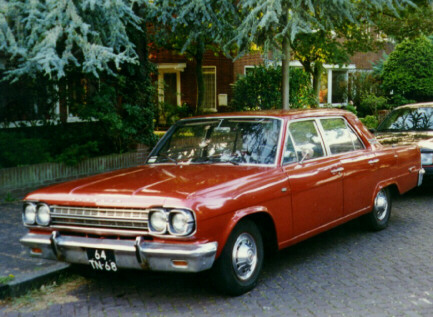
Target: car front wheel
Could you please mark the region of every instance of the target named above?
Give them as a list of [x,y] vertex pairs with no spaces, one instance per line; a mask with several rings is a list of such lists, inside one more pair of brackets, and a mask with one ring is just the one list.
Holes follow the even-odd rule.
[[378,231],[384,229],[388,226],[389,220],[391,213],[391,206],[392,204],[390,192],[387,188],[382,188],[377,194],[374,200],[373,210],[368,214],[364,218],[366,223],[371,230]]
[[218,288],[228,295],[237,296],[247,292],[255,287],[262,268],[264,255],[263,240],[260,231],[255,223],[249,220],[245,220],[236,225],[229,237],[221,254],[214,266],[212,273],[214,282]]

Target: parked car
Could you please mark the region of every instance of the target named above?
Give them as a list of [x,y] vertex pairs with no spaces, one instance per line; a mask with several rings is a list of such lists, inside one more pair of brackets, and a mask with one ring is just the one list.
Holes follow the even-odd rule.
[[388,145],[399,144],[403,145],[410,144],[417,144],[421,149],[421,155],[422,165],[428,176],[433,176],[433,102],[423,103],[405,105],[396,108],[388,114],[378,127],[376,133],[376,137],[381,144]]
[[102,174],[48,187],[31,193],[24,199],[23,223],[30,230],[21,240],[33,256],[89,265],[96,270],[116,271],[120,268],[149,269],[159,271],[196,272],[211,269],[215,284],[228,294],[239,295],[252,289],[257,283],[266,252],[287,247],[360,216],[375,231],[387,227],[391,212],[391,189],[403,193],[421,184],[423,172],[420,162],[420,150],[415,145],[391,147],[381,146],[354,114],[342,110],[322,109],[240,113],[205,116],[181,120],[171,128],[152,151],[144,165]]

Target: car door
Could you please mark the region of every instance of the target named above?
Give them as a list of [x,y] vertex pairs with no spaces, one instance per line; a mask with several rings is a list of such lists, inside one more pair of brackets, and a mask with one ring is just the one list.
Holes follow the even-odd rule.
[[282,160],[283,168],[288,177],[292,196],[292,219],[294,236],[306,234],[343,216],[343,203],[342,168],[338,158],[331,157],[327,156],[326,150],[315,119],[289,122],[288,127],[285,147]]
[[339,159],[343,170],[343,187],[344,196],[343,203],[345,216],[352,214],[370,207],[377,183],[377,172],[379,160],[371,150],[366,147],[349,123],[343,117],[333,117],[329,118],[320,118],[320,128],[322,129],[328,153],[333,156]]

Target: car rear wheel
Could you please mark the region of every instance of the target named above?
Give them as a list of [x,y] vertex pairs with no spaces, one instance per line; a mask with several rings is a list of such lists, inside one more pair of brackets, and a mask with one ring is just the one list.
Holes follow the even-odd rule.
[[384,229],[388,226],[389,220],[391,213],[391,208],[392,204],[390,192],[387,188],[382,188],[377,194],[374,200],[373,209],[370,213],[365,216],[365,221],[368,226],[371,230],[378,231]]
[[249,220],[245,220],[236,225],[229,237],[220,256],[213,267],[212,275],[214,282],[219,289],[228,295],[237,296],[247,292],[255,287],[262,268],[264,255],[263,240],[260,231],[255,223]]

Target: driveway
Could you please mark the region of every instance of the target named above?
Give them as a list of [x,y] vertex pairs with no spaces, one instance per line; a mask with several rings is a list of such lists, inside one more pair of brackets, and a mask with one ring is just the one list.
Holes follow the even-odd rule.
[[232,298],[221,296],[209,286],[206,274],[166,274],[137,271],[125,271],[115,274],[97,274],[79,267],[77,275],[57,286],[49,296],[39,298],[45,303],[37,305],[38,299],[23,301],[4,302],[0,309],[0,315],[77,316],[170,316],[178,315],[195,316],[376,316],[433,316],[433,186],[429,185],[395,199],[389,229],[374,233],[368,231],[356,220],[282,251],[267,261],[258,285],[254,290],[240,297]]

